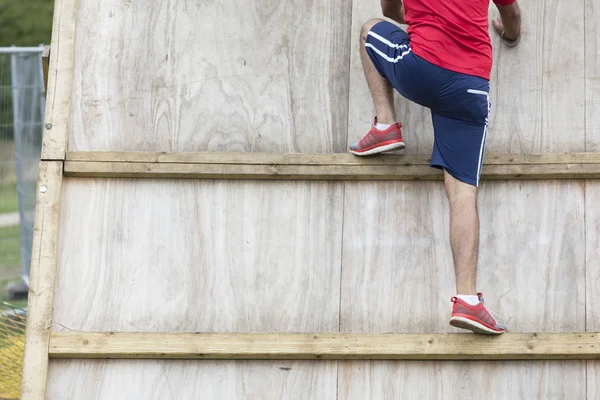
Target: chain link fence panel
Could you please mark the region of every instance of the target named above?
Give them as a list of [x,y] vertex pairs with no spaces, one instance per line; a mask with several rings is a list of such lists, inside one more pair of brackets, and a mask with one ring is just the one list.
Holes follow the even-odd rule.
[[[28,286],[35,210],[37,172],[40,160],[45,102],[45,94],[42,64],[43,47],[35,48],[0,48],[0,200],[0,224],[10,227],[10,221],[18,223],[18,249],[23,282]],[[9,230],[5,237],[0,237],[0,249],[6,252],[11,252],[15,249],[13,231]],[[4,262],[9,263],[15,260],[5,253]]]

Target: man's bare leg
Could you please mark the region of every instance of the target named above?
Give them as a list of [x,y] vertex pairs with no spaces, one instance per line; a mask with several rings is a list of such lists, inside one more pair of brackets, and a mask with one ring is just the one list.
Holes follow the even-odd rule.
[[446,191],[450,205],[450,237],[455,269],[457,296],[453,297],[454,306],[450,320],[450,325],[478,333],[489,334],[500,334],[505,332],[506,328],[502,323],[495,319],[491,313],[483,304],[477,293],[476,285],[479,238],[479,222],[477,208],[477,190],[475,186],[464,183],[456,179],[445,170],[444,177]]
[[361,27],[360,50],[361,59],[366,79],[372,96],[376,111],[377,119],[379,123],[391,125],[396,122],[396,118],[394,105],[393,90],[392,86],[389,81],[380,75],[367,53],[365,46],[367,35],[371,28],[377,23],[383,21],[380,19],[373,19],[368,21]]
[[477,295],[476,284],[479,238],[479,222],[477,208],[477,187],[461,182],[444,170],[444,178],[446,191],[450,206],[450,237],[455,269],[457,295]]
[[[374,123],[365,136],[349,145],[349,151],[353,154],[359,156],[365,156],[404,149],[406,146],[402,137],[401,123],[396,121],[393,92],[393,86],[387,78],[395,72],[396,63],[389,63],[384,53],[393,54],[399,50],[391,48],[386,40],[378,36],[370,37],[368,35],[372,28],[377,24],[384,21],[380,19],[372,19],[363,24],[360,36],[360,54],[364,72],[372,97],[376,112]],[[390,25],[382,25],[380,32],[383,36],[391,34],[394,29],[390,29]],[[376,66],[378,62],[382,63],[378,64],[384,72],[386,78],[381,75]],[[370,46],[368,52],[366,46]]]

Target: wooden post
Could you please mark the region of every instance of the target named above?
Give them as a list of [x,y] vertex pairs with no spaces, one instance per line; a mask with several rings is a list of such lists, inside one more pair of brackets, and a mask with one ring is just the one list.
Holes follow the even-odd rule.
[[44,131],[41,155],[41,160],[64,160],[69,133],[69,126],[71,106],[71,94],[73,79],[73,71],[75,47],[75,37],[76,21],[79,4],[79,0],[55,0],[54,9],[51,46],[48,50],[48,70],[47,74],[46,109],[44,117]]
[[47,92],[48,80],[48,76],[50,57],[51,47],[49,46],[45,46],[42,55],[43,79],[44,77],[44,88],[46,94]]
[[55,161],[42,161],[39,168],[35,219],[34,224],[29,296],[22,383],[21,388],[21,400],[41,400],[45,399],[48,365],[49,360],[48,355],[49,338],[53,316],[53,307],[56,275],[59,227],[63,181],[62,170],[63,162]]

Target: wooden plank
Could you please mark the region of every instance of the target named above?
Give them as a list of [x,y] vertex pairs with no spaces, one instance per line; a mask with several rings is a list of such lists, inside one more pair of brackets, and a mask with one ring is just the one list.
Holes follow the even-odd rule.
[[[186,164],[265,164],[321,165],[341,164],[346,165],[429,165],[431,157],[427,155],[383,155],[367,157],[359,157],[346,153],[323,154],[315,153],[280,153],[210,152],[183,152],[179,153],[167,152],[67,152],[66,161],[111,162],[175,163]],[[508,153],[495,153],[487,154],[484,161],[484,165],[521,164],[600,164],[600,152],[581,152],[579,153],[550,153],[530,154]]]
[[339,324],[339,285],[340,279],[343,184],[324,182],[277,182],[113,180],[69,179],[65,181],[57,290],[54,315],[54,330],[131,331],[204,331],[249,332],[269,330],[286,331],[337,331]]
[[339,398],[350,400],[377,399],[473,399],[483,398],[504,399],[569,399],[586,400],[594,397],[586,397],[585,373],[581,370],[586,361],[514,361],[492,362],[438,361],[351,361],[344,364],[340,370],[339,385]]
[[[598,205],[600,202],[600,183],[595,181],[588,181],[586,184],[586,255],[586,331],[592,331],[600,326],[600,285],[597,284],[600,282],[600,212]],[[596,361],[588,361],[587,366],[587,388],[589,399],[596,399],[600,400],[600,362]]]
[[343,0],[318,0],[310,3],[300,0],[290,0],[275,3],[270,0],[257,0],[242,7],[234,0],[205,3],[189,2],[184,7],[175,0],[146,3],[109,0],[100,2],[82,1],[77,32],[77,46],[74,75],[76,84],[73,89],[73,128],[70,141],[70,150],[155,151],[240,151],[309,152],[326,153],[343,151],[346,147],[349,55],[350,2]]
[[[64,189],[58,276],[54,313],[54,330],[177,331],[337,331],[339,324],[339,296],[343,184],[323,182],[242,182],[123,180],[97,180],[66,178]],[[307,392],[324,399],[335,398],[336,363],[293,362],[212,363],[201,365],[150,361],[143,363],[50,363],[49,399],[77,398],[84,399],[145,398],[150,399],[225,398],[272,398],[271,393],[286,393],[278,398],[306,397]],[[152,379],[154,392],[149,396],[148,379]]]
[[242,164],[188,164],[126,163],[85,162],[65,162],[65,175],[70,177],[127,178],[167,178],[171,179],[182,178],[205,179],[293,179],[310,180],[385,179],[441,179],[441,172],[425,165],[403,166],[356,166],[352,167],[341,165],[324,166],[316,165],[264,165]]
[[62,193],[62,162],[46,162],[42,161],[39,168],[37,190],[36,208],[34,224],[29,296],[22,383],[21,390],[21,399],[26,400],[37,399],[41,400],[45,398],[48,361],[48,352],[49,336],[53,315],[53,304],[56,274],[61,199]]
[[592,400],[600,400],[600,361],[587,361],[588,366],[587,375],[587,388],[586,386],[588,396],[587,399]]
[[50,57],[51,47],[49,46],[45,46],[42,55],[42,66],[43,70],[44,86],[45,93],[47,93],[48,87],[48,79],[49,67]]
[[586,127],[586,151],[600,151],[600,115],[598,111],[600,108],[600,40],[598,36],[600,29],[600,6],[595,0],[585,0],[585,35],[586,57],[585,61],[586,111],[585,119]]
[[[455,295],[455,281],[448,229],[449,223],[448,207],[443,186],[435,183],[389,182],[346,182],[342,287],[341,332],[444,332],[452,328],[447,324],[451,309],[450,297]],[[584,182],[551,181],[547,182],[483,182],[478,197],[480,224],[480,241],[478,283],[489,307],[501,316],[510,331],[585,331],[585,201]]]
[[451,291],[453,283],[452,255],[449,246],[447,204],[443,184],[430,182],[345,182],[345,197],[341,319],[340,332],[397,332],[410,333],[433,332],[447,332],[452,329],[448,324],[449,298],[455,294]]
[[[222,164],[197,164],[151,163],[89,162],[67,161],[64,168],[65,176],[71,177],[102,178],[150,178],[173,179],[179,178],[196,179],[231,179],[264,180],[278,179],[291,180],[441,180],[443,176],[441,171],[425,165],[298,165]],[[482,170],[481,180],[496,180],[519,179],[523,180],[554,179],[600,179],[600,164],[517,164],[513,165],[485,165]]]
[[294,361],[280,360],[273,362],[259,361],[189,360],[51,360],[48,399],[82,399],[89,400],[122,399],[170,400],[189,399],[246,399],[277,400],[336,399],[337,387],[336,373],[338,361]]
[[73,77],[73,66],[75,46],[75,29],[79,0],[57,0],[54,5],[54,11],[51,46],[53,50],[50,55],[48,78],[48,89],[46,93],[46,108],[44,120],[44,131],[41,155],[41,160],[64,160],[70,128],[71,96]]
[[498,337],[469,334],[382,334],[320,333],[138,333],[53,332],[51,337],[49,354],[51,358],[84,359],[93,358],[132,359],[356,359],[423,360],[515,360],[532,359],[543,360],[584,359],[600,359],[600,335],[596,333],[508,333]]
[[[586,57],[585,61],[586,109],[586,151],[596,151],[600,150],[600,94],[600,39],[598,35],[600,28],[600,4],[593,0],[585,0],[585,35]],[[586,249],[587,297],[586,301],[587,323],[586,329],[590,330],[600,325],[600,313],[597,309],[600,305],[600,288],[598,284],[600,277],[600,214],[598,210],[598,203],[600,199],[600,187],[597,182],[588,181],[586,185],[586,222],[587,226]],[[593,362],[589,361],[587,367],[587,387],[588,399],[600,400],[600,362]]]
[[[486,146],[488,152],[542,153],[547,152],[592,150],[585,147],[585,98],[586,84],[584,78],[585,53],[584,22],[584,0],[575,0],[569,3],[553,2],[551,7],[544,7],[542,3],[524,1],[519,3],[522,13],[522,40],[516,48],[505,47],[489,23],[489,31],[492,42],[494,62],[491,79],[491,96],[492,108]],[[497,8],[490,2],[491,18],[498,16]]]
[[600,183],[595,181],[587,181],[586,186],[586,248],[585,252],[586,256],[586,280],[587,284],[586,297],[587,328],[588,330],[600,328],[600,285],[597,284],[600,282],[600,211],[598,207],[600,203]]
[[[127,162],[160,163],[201,164],[258,164],[325,165],[333,164],[356,165],[371,165],[394,164],[411,165],[409,164],[423,165],[429,163],[430,157],[421,155],[405,155],[401,156],[389,155],[373,157],[359,157],[346,153],[321,154],[317,153],[273,153],[255,152],[251,153],[243,152],[184,152],[178,153],[164,152],[67,152],[67,161],[104,162]],[[597,159],[600,164],[600,152]],[[574,155],[574,159],[579,158]]]

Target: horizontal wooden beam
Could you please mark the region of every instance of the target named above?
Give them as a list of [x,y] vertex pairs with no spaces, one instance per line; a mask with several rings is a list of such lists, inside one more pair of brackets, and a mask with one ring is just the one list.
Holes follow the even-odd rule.
[[376,334],[322,333],[105,333],[83,332],[54,332],[50,336],[49,357],[57,359],[265,359],[384,359],[407,360],[529,360],[600,359],[600,335],[596,333],[508,333],[498,336],[490,336],[471,334]]
[[[66,161],[102,162],[200,164],[283,165],[337,165],[341,166],[360,165],[429,165],[430,156],[409,154],[405,155],[389,154],[365,157],[358,157],[348,153],[285,153],[213,152],[67,152]],[[490,153],[485,156],[484,165],[506,165],[521,164],[525,165],[536,164],[600,164],[600,152],[580,152],[578,153],[553,153],[531,154],[505,153]]]
[[389,165],[301,165],[279,164],[268,165],[264,164],[204,164],[146,163],[102,162],[89,162],[67,161],[64,166],[64,176],[75,177],[136,178],[185,178],[208,179],[244,179],[271,180],[275,179],[298,180],[379,180],[383,179],[406,180],[437,180],[442,178],[441,172],[426,165],[409,165],[405,166]]
[[[414,181],[425,180],[441,180],[443,176],[442,172],[425,164],[398,163],[382,164],[361,164],[340,162],[332,164],[312,164],[204,163],[138,162],[91,161],[66,161],[64,165],[64,175],[69,177],[106,178],[170,178],[272,180],[394,180]],[[482,169],[481,180],[519,180],[578,179],[600,179],[600,164],[486,164]]]

